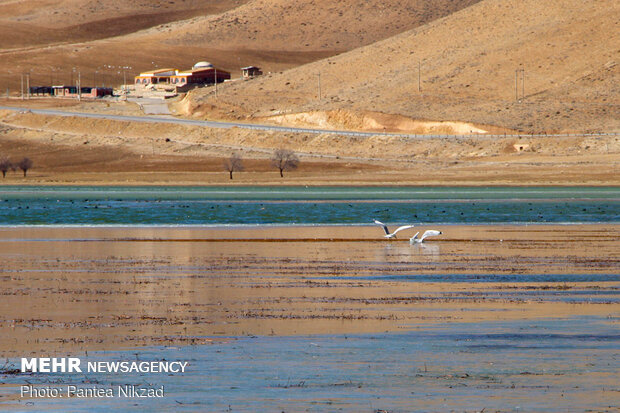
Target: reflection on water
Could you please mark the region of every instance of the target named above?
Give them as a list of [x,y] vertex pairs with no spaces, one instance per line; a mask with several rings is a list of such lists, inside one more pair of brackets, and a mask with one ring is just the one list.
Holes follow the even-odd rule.
[[[343,280],[359,280],[421,282],[468,283],[474,282],[478,283],[493,282],[525,283],[532,282],[563,283],[586,282],[615,282],[619,281],[620,277],[617,273],[601,274],[503,274],[496,273],[484,274],[477,273],[467,274],[451,274],[447,273],[435,274],[431,274],[413,273],[415,274],[397,275],[386,275],[364,276],[353,277],[349,278],[340,276],[338,279]],[[317,279],[334,279],[334,277],[317,277]]]
[[[28,375],[27,380],[34,384],[56,382],[105,387],[130,383],[165,387],[167,396],[162,399],[98,400],[32,400],[32,408],[53,411],[99,412],[121,407],[125,411],[140,411],[146,408],[162,411],[371,411],[486,410],[519,411],[613,410],[619,408],[618,387],[620,336],[614,323],[594,316],[564,320],[557,319],[463,324],[441,324],[405,333],[342,336],[237,337],[207,345],[89,353],[87,361],[152,360],[189,361],[188,372],[182,375],[108,375],[104,374],[76,375]],[[7,383],[22,383],[26,376],[2,376]],[[10,385],[0,390],[5,395],[15,391]]]
[[382,249],[376,248],[375,258],[378,262],[383,261],[387,264],[395,260],[404,260],[409,259],[413,261],[421,258],[426,261],[439,258],[441,251],[441,245],[437,243],[421,243],[412,245],[407,242],[395,243],[397,242],[386,242]]
[[418,254],[427,256],[438,257],[441,251],[441,244],[425,243],[419,243],[417,244],[411,245],[413,254]]
[[[377,226],[358,227],[172,228],[72,228],[26,227],[0,228],[0,351],[15,365],[17,357],[53,354],[80,356],[85,360],[117,361],[121,359],[189,361],[191,366],[185,375],[0,375],[0,409],[99,413],[106,411],[371,411],[527,411],[618,410],[619,343],[618,224],[558,226],[448,226],[442,236],[420,245],[410,245],[407,238],[386,242]],[[37,385],[76,383],[81,386],[143,385],[166,386],[164,399],[94,399],[18,400],[15,393],[26,380]],[[101,352],[101,348],[130,350]]]

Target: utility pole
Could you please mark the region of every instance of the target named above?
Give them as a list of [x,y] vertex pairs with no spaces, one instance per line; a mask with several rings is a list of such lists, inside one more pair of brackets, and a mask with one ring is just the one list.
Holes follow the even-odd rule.
[[21,99],[24,100],[24,76],[22,72],[21,77]]
[[27,76],[27,99],[30,99],[30,72],[28,72],[26,76]]
[[418,65],[418,92],[421,92],[421,63],[419,60]]
[[[124,93],[126,96],[129,92],[129,88],[127,87],[126,76],[126,70],[130,70],[133,68],[130,66],[124,66],[123,69],[123,77],[124,81],[123,88]],[[176,91],[176,87],[175,85],[175,89]],[[132,83],[133,85],[133,82]]]
[[81,101],[81,71],[78,71],[77,91],[77,97],[78,101]]
[[216,99],[218,95],[217,84],[217,70],[218,69],[214,68],[214,74],[215,90],[215,97]]
[[320,101],[322,99],[321,86],[321,75],[319,71],[318,76],[318,100]]
[[525,82],[525,70],[523,69],[516,69],[515,72],[515,100],[519,101],[519,90],[518,86],[519,76],[519,72],[521,75],[521,87],[522,85],[521,92],[521,99],[524,99],[525,95],[525,86],[524,88]]
[[518,101],[518,70],[515,70],[515,100]]

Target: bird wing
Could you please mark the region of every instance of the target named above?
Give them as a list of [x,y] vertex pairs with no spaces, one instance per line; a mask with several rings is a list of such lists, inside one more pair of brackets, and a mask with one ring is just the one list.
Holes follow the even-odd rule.
[[420,240],[422,241],[423,240],[427,237],[430,236],[437,236],[443,234],[439,231],[435,230],[428,230],[426,231],[425,231]]
[[415,243],[418,235],[419,235],[419,232],[415,232],[417,233],[412,237],[410,239],[410,243]]
[[374,220],[374,223],[378,225],[382,226],[386,234],[386,235],[390,235],[388,228],[385,224],[377,220]]
[[402,230],[409,229],[409,228],[413,228],[415,226],[413,225],[404,225],[406,226],[402,226],[396,229],[393,234],[395,235],[397,233]]

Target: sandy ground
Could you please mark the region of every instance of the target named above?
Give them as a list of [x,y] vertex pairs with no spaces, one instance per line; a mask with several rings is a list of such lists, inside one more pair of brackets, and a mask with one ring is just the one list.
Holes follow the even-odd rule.
[[[507,135],[496,139],[490,137],[411,139],[378,135],[362,138],[323,134],[313,135],[231,129],[227,130],[165,124],[148,124],[66,117],[57,117],[7,111],[0,114],[0,156],[16,161],[26,156],[32,159],[35,164],[25,180],[21,173],[9,172],[3,184],[177,184],[199,185],[220,184],[325,184],[495,185],[618,185],[620,176],[618,157],[620,150],[620,136],[585,136],[554,138]],[[67,110],[90,111],[113,114],[140,114],[139,106],[128,102],[85,102],[80,105],[70,101],[61,101]],[[274,150],[280,147],[291,149],[299,155],[301,161],[299,169],[287,172],[283,180],[269,162]],[[233,153],[239,153],[244,160],[245,170],[235,175],[231,182],[222,164]],[[26,101],[34,107],[53,107],[57,101]],[[7,101],[19,105],[23,101]]]
[[3,296],[0,302],[0,356],[36,354],[167,344],[201,344],[206,336],[283,335],[405,331],[420,325],[444,322],[465,323],[498,320],[520,320],[590,316],[606,317],[609,323],[618,323],[618,307],[615,294],[620,285],[614,276],[619,267],[618,243],[620,231],[619,225],[443,226],[444,236],[422,245],[410,246],[407,240],[388,241],[378,240],[376,227],[356,227],[355,233],[344,227],[291,227],[239,229],[181,228],[3,228],[0,232],[0,290]]

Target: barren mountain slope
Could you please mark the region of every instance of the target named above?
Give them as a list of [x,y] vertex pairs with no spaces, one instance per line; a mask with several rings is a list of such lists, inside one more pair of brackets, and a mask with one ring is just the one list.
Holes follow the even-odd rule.
[[202,43],[215,44],[219,47],[246,49],[293,50],[348,50],[386,38],[447,15],[478,2],[480,0],[399,0],[386,3],[378,0],[357,1],[353,0],[343,0],[336,2],[325,0],[308,0],[302,1],[280,0],[251,0],[244,5],[215,17],[197,21],[186,27],[187,33],[178,39],[170,40],[169,44],[189,44]]
[[[212,104],[225,105],[236,112],[259,117],[282,113],[332,109],[393,113],[420,119],[455,120],[494,125],[525,131],[591,131],[620,130],[620,3],[612,0],[562,0],[551,2],[532,0],[486,0],[421,27],[360,49],[284,72],[224,87],[216,103],[209,91],[196,94],[190,106],[195,109]],[[318,101],[318,76],[320,72],[322,100]],[[418,91],[418,63],[421,67],[421,91]],[[519,79],[515,92],[515,73]]]
[[[79,43],[49,47],[8,50],[0,50],[0,90],[10,87],[15,91],[19,86],[19,73],[32,70],[35,83],[49,82],[49,71],[56,70],[60,81],[69,82],[72,67],[79,68],[88,80],[103,66],[131,66],[134,72],[151,69],[153,65],[185,68],[200,60],[208,60],[238,75],[240,67],[250,64],[261,66],[266,71],[277,71],[310,62],[386,38],[450,14],[480,0],[401,0],[393,2],[388,6],[378,0],[359,2],[355,0],[344,0],[337,2],[326,0],[251,0],[246,3],[239,1],[240,6],[222,13],[168,23],[134,33],[111,38],[85,42],[78,36]],[[120,83],[123,74],[116,70],[104,74],[110,82]],[[92,18],[92,13],[85,3],[99,0],[83,0],[84,19]],[[111,35],[109,27],[103,27],[107,37]],[[129,4],[142,5],[138,0]],[[12,16],[13,21],[24,17]],[[193,0],[186,0],[188,8]],[[37,23],[42,17],[36,14]]]
[[28,46],[52,44],[62,42],[71,42],[92,40],[125,34],[160,24],[191,17],[222,12],[242,4],[243,0],[206,1],[196,0],[156,0],[147,2],[142,0],[62,0],[58,1],[42,0],[0,0],[0,49],[10,49]]

